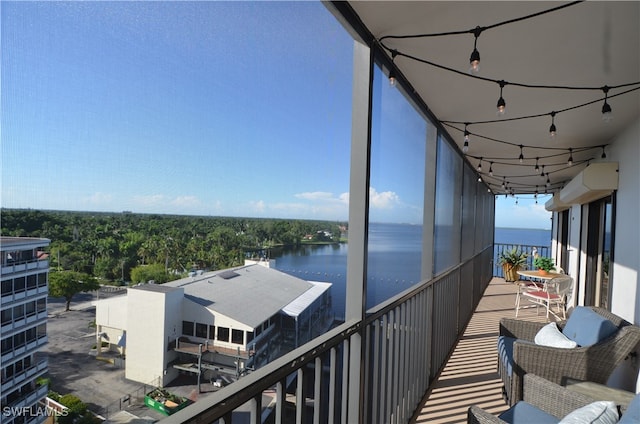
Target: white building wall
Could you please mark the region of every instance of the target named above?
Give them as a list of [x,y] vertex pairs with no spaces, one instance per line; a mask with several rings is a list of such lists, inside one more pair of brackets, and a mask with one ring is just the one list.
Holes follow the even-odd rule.
[[640,255],[640,222],[638,215],[640,208],[640,117],[619,138],[614,141],[610,150],[610,160],[619,162],[619,187],[616,200],[616,207],[615,236],[613,274],[612,312],[636,324],[640,324],[640,290],[639,285]]
[[96,323],[100,325],[126,330],[127,322],[127,296],[118,296],[113,298],[103,299],[96,303]]
[[180,336],[182,321],[184,293],[182,289],[170,292],[165,298],[164,312],[163,343],[163,368],[162,387],[177,377],[179,373],[175,368],[166,366],[167,364],[177,358],[178,354],[174,350],[168,351],[169,343],[174,343],[175,339]]
[[[611,306],[612,312],[637,325],[640,324],[640,289],[639,285],[640,255],[640,223],[638,216],[640,209],[640,172],[639,168],[640,154],[640,117],[621,135],[612,144],[608,159],[619,162],[619,187],[617,192],[616,203],[614,254]],[[617,387],[621,387],[640,392],[640,371],[638,365],[638,356],[633,359],[625,361],[610,378],[609,384]],[[640,351],[640,345],[635,351]]]
[[128,300],[127,311],[127,350],[125,378],[146,384],[159,384],[163,385],[173,377],[173,370],[168,370],[166,366],[168,361],[167,348],[174,331],[178,332],[181,324],[183,289],[175,288],[170,290],[158,291],[142,289],[130,289],[127,296]]

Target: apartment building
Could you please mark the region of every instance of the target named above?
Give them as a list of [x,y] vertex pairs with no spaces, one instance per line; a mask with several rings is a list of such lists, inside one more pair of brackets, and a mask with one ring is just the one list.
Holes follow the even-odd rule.
[[47,343],[47,333],[46,329],[49,262],[43,248],[49,245],[50,240],[38,238],[0,237],[1,275],[1,392],[2,422],[8,424],[36,423],[43,422],[46,418],[40,411],[38,403],[47,395],[48,385],[39,385],[35,382],[48,371],[48,363],[46,357],[38,355],[38,351]]

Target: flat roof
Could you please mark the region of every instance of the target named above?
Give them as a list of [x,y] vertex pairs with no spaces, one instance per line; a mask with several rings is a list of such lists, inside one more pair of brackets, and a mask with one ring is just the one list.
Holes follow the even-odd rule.
[[[277,270],[256,264],[252,264],[234,268],[206,273],[166,283],[162,286],[183,288],[186,298],[215,312],[219,313],[253,328],[257,327],[315,286],[311,283]],[[230,279],[231,272],[237,274]]]
[[332,283],[316,282],[309,282],[314,286],[301,295],[283,308],[282,311],[286,314],[293,317],[297,317],[305,310],[316,300],[319,298],[331,287]]
[[4,251],[8,249],[18,248],[23,249],[42,247],[50,245],[50,240],[45,238],[25,237],[12,237],[0,236],[0,248]]
[[131,287],[130,289],[137,290],[151,291],[155,292],[166,293],[177,290],[177,288],[170,286],[165,285],[167,284],[157,284],[150,283],[146,284],[142,284]]

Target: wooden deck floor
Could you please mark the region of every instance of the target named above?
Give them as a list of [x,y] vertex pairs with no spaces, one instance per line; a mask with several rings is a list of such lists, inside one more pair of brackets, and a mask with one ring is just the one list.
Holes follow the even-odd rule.
[[[501,395],[502,384],[497,372],[497,355],[496,348],[499,320],[503,317],[515,317],[514,310],[516,287],[513,283],[507,283],[501,278],[494,278],[487,288],[469,324],[434,387],[413,423],[430,423],[450,424],[467,422],[467,410],[470,405],[475,404],[496,415],[508,408]],[[518,318],[533,321],[545,322],[546,318],[541,308],[540,316],[536,316],[536,308],[520,310]]]

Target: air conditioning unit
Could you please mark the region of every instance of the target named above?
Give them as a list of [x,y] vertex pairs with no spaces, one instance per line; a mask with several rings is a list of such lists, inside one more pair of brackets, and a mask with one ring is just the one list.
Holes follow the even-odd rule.
[[558,212],[563,211],[570,208],[572,204],[567,204],[561,201],[559,195],[559,193],[555,193],[552,198],[548,200],[545,204],[545,208],[547,211]]
[[609,195],[618,188],[618,162],[599,162],[590,164],[567,184],[559,193],[559,201],[565,204],[585,204],[600,199]]

